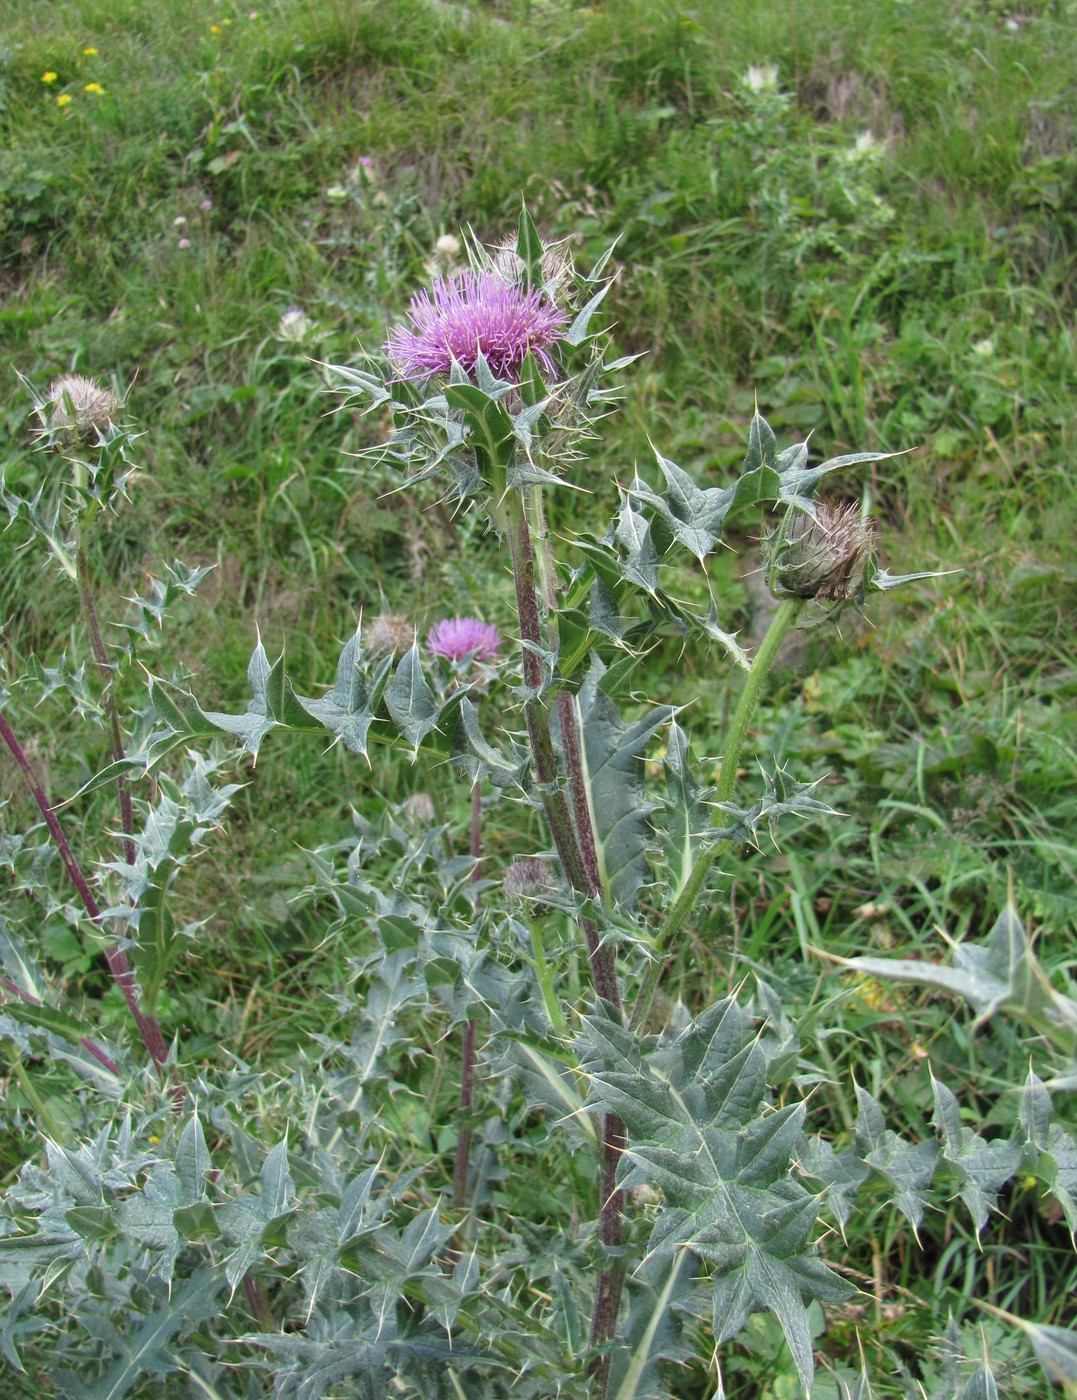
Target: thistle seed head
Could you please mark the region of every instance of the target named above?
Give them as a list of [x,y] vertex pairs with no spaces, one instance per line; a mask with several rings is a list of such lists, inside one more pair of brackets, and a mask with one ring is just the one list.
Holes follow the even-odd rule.
[[391,614],[379,614],[364,629],[362,638],[365,650],[373,658],[407,650],[411,646],[414,635],[413,624],[403,615]]
[[402,825],[409,831],[416,832],[426,829],[433,825],[435,818],[435,809],[431,796],[424,791],[413,793],[403,804],[401,810]]

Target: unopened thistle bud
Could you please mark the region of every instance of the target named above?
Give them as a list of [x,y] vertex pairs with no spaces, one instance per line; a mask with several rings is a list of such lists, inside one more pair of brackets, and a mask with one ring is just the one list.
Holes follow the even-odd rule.
[[506,896],[513,901],[541,900],[556,894],[559,888],[559,883],[550,863],[541,857],[517,857],[506,869],[503,878],[503,886]]
[[403,804],[401,810],[401,822],[407,830],[414,832],[422,831],[432,826],[435,820],[435,811],[432,799],[424,790],[411,795]]
[[414,629],[412,624],[405,616],[393,614],[381,614],[372,619],[363,632],[363,647],[371,657],[378,657],[393,653],[405,651],[411,646],[414,636]]
[[105,435],[113,424],[121,403],[112,391],[81,375],[70,374],[58,377],[49,386],[46,397],[37,410],[44,432],[53,436],[57,441],[67,444],[95,442]]
[[779,534],[772,570],[773,590],[781,595],[841,602],[854,598],[862,578],[865,564],[872,552],[875,535],[874,520],[862,517],[856,503],[834,504],[818,503],[813,517],[799,512],[789,517],[784,537]]

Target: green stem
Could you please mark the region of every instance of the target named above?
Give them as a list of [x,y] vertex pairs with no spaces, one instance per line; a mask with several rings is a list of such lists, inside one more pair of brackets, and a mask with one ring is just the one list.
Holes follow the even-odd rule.
[[[460,1125],[454,1162],[452,1203],[455,1209],[462,1209],[466,1204],[473,1130],[470,1120],[474,1096],[476,1019],[471,1017],[464,1026],[461,1050],[461,1079],[459,1095]],[[473,885],[478,881],[481,867],[481,787],[476,781],[471,789],[469,836],[469,853],[473,860],[470,881]]]
[[[805,604],[802,598],[790,598],[782,601],[775,613],[750,668],[728,731],[715,797],[716,804],[727,803],[732,796],[741,755],[749,726],[763,688],[784,639],[796,622]],[[666,956],[687,917],[693,910],[710,869],[719,855],[729,844],[727,839],[699,851],[691,872],[665,918],[656,940],[656,957],[649,965],[630,1020],[630,1028],[635,1029],[644,1021],[649,1011]]]
[[[99,623],[83,530],[80,524],[76,541],[76,582],[81,607],[85,617],[92,651],[103,681],[102,698],[109,735],[109,758],[112,763],[118,763],[126,756],[115,697],[112,668]],[[124,854],[127,865],[135,865],[136,852],[133,836],[133,813],[130,792],[123,774],[116,776]]]
[[9,1061],[13,1071],[27,1099],[33,1108],[39,1123],[55,1142],[60,1142],[65,1135],[38,1092],[13,1046],[9,1051]]
[[[593,900],[602,899],[596,871],[589,874],[585,842],[594,840],[588,811],[583,811],[576,826],[566,798],[564,778],[557,766],[546,710],[540,699],[544,678],[540,655],[543,645],[534,551],[524,506],[517,492],[508,493],[508,530],[523,649],[524,706],[537,783],[556,849],[567,878],[576,890]],[[614,1338],[625,1275],[625,1262],[617,1257],[623,1241],[624,1192],[615,1187],[616,1169],[626,1143],[625,1125],[615,1113],[603,1115],[598,1233],[606,1256],[599,1272],[591,1322],[590,1343],[598,1353],[590,1367],[596,1395],[605,1394],[611,1356],[605,1349]],[[620,1009],[615,959],[611,949],[601,944],[594,921],[583,917],[579,922],[586,942],[593,984],[598,996]],[[561,711],[563,731],[569,750],[576,745],[575,719],[571,700]],[[577,752],[575,768],[577,780],[583,781]]]
[[539,919],[533,919],[528,922],[532,949],[532,960],[544,1006],[554,1034],[560,1039],[565,1039],[567,1032],[567,1025],[564,1013],[554,991],[552,974],[545,955],[544,943],[539,927]]

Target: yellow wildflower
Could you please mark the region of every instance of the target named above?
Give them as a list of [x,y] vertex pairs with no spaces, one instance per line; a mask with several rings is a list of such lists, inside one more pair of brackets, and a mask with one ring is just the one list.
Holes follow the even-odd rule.
[[95,82],[91,82],[84,85],[84,91],[97,94],[103,94],[104,90],[100,83]]
[[50,83],[56,80],[58,73],[52,70],[48,70],[42,74],[41,81],[44,83]]
[[209,28],[210,33],[214,35],[220,35],[222,32],[221,25],[211,24]]
[[71,95],[67,93],[61,93],[56,97],[56,102],[59,107],[64,107],[72,101]]
[[98,52],[98,48],[91,46],[87,46],[82,49],[82,54],[88,56],[96,55]]

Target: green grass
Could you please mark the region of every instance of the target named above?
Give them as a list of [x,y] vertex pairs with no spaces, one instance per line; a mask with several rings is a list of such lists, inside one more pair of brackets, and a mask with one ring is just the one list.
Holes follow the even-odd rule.
[[[596,495],[552,503],[557,530],[586,527],[656,446],[702,480],[719,481],[743,452],[743,429],[755,401],[786,441],[811,431],[821,452],[912,449],[844,483],[880,516],[889,568],[958,571],[874,604],[871,627],[820,631],[779,679],[779,699],[755,746],[822,778],[842,821],[788,835],[782,848],[731,863],[733,920],[717,906],[669,973],[669,995],[701,998],[755,968],[803,1021],[803,1056],[819,1075],[818,1112],[848,1127],[851,1078],[882,1094],[912,1130],[930,1111],[923,1062],[945,1064],[982,1104],[1020,1078],[1027,1046],[918,992],[863,987],[824,966],[809,948],[938,956],[939,935],[982,937],[1010,889],[1060,987],[1073,979],[1077,795],[1074,525],[1076,225],[1073,82],[1077,42],[1072,5],[731,0],[690,5],[281,0],[243,6],[172,0],[5,0],[0,58],[0,362],[7,377],[0,464],[12,484],[31,485],[43,460],[28,453],[26,402],[9,365],[39,386],[68,369],[130,385],[129,408],[143,430],[132,502],[102,543],[108,617],[170,559],[219,567],[161,634],[157,670],[185,672],[206,705],[242,703],[254,628],[316,689],[359,616],[392,607],[424,629],[446,604],[510,623],[510,586],[496,542],[351,461],[377,427],[334,411],[319,364],[376,351],[443,231],[508,237],[523,196],[545,236],[565,238],[585,265],[619,237],[609,310],[617,350],[645,357],[625,373],[626,399],[579,478]],[[346,834],[349,804],[368,812],[417,785],[411,773],[270,741],[224,839],[212,843],[184,897],[205,927],[163,1017],[196,1060],[225,1040],[254,1065],[281,1064],[326,1026],[321,998],[341,989],[356,949],[319,950],[323,913],[316,900],[290,902],[308,878],[300,851]],[[875,1343],[911,1360],[982,1274],[1003,1306],[1058,1323],[1070,1320],[1061,1228],[1018,1192],[980,1253],[950,1245],[958,1213],[932,1223],[919,1257],[884,1206],[853,1254],[887,1312]],[[1,680],[18,676],[30,657],[83,659],[74,602],[13,530],[0,537]],[[683,655],[676,638],[647,658],[637,688],[690,707],[697,753],[717,754],[735,680],[715,655]],[[51,791],[73,791],[103,759],[55,699],[37,711]],[[726,627],[751,630],[753,539],[710,568]],[[85,947],[55,918],[48,947],[75,996],[105,985]],[[732,1394],[753,1395],[778,1345],[764,1322],[726,1378]],[[302,346],[278,336],[280,314],[297,303],[315,324]],[[742,81],[749,64],[776,63],[780,94],[751,94]],[[6,766],[1,831],[30,816]],[[91,829],[109,799],[98,793],[66,817]],[[464,787],[441,773],[442,800],[462,818]],[[4,1169],[27,1149],[9,1116]],[[63,1071],[41,1067],[43,1089],[62,1104]],[[14,701],[29,716],[38,694],[29,686]]]

